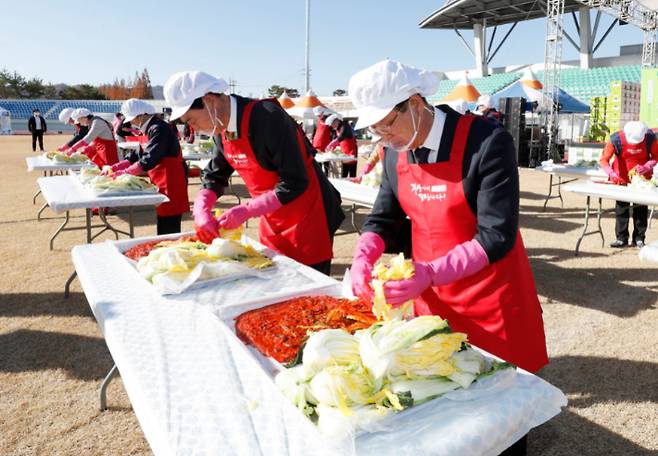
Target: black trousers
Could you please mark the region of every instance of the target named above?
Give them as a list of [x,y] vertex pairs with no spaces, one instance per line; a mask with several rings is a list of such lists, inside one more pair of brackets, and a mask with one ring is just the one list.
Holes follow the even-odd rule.
[[615,228],[617,240],[627,243],[629,239],[629,225],[630,213],[632,210],[633,225],[633,233],[632,242],[640,241],[644,242],[648,224],[648,207],[640,205],[633,205],[632,209],[628,202],[617,201],[615,209],[616,219]]
[[331,259],[326,261],[314,264],[308,266],[328,276],[330,276],[331,272]]
[[32,147],[33,151],[36,151],[37,138],[39,143],[39,147],[41,151],[44,151],[43,144],[43,137],[44,133],[43,130],[32,131]]
[[157,216],[157,234],[160,235],[177,233],[181,232],[181,225],[182,215],[175,215],[171,216]]
[[357,163],[355,162],[353,163],[343,163],[342,166],[341,176],[342,178],[351,177],[356,177]]

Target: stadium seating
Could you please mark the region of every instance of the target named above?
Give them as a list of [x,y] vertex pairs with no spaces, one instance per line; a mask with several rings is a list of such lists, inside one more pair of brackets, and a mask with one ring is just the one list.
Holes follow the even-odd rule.
[[110,113],[119,112],[122,101],[83,100],[0,100],[0,106],[10,111],[11,115],[13,119],[26,119],[30,117],[34,108],[38,108],[46,119],[56,119],[61,110],[67,107],[76,108],[81,107],[86,108],[95,113]]
[[[589,104],[592,97],[607,96],[610,90],[610,82],[617,81],[641,82],[641,65],[628,65],[623,66],[596,68],[585,70],[578,68],[564,68],[560,74],[560,87],[568,93],[583,102]],[[492,94],[501,90],[521,77],[522,72],[516,73],[501,73],[482,78],[471,78],[472,83],[481,94]],[[429,98],[430,102],[436,103],[452,91],[457,84],[458,80],[442,80],[437,93]],[[543,71],[539,71],[535,73],[539,80],[543,82]]]

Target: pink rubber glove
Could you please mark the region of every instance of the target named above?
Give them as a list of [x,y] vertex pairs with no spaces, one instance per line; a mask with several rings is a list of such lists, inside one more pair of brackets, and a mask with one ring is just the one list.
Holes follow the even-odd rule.
[[239,205],[232,208],[223,213],[218,219],[219,227],[229,229],[235,229],[250,218],[256,217],[273,212],[281,207],[282,205],[274,190],[270,190],[244,204]]
[[352,289],[353,295],[367,299],[372,299],[374,293],[370,285],[372,277],[372,271],[375,263],[385,251],[385,242],[378,234],[371,232],[365,232],[359,238],[355,251],[350,270]]
[[446,255],[431,262],[414,262],[415,270],[414,276],[409,279],[396,281],[390,281],[383,285],[387,303],[396,306],[420,296],[428,287],[448,284],[477,273],[489,264],[488,256],[478,241],[473,239],[458,245],[449,251]]
[[57,148],[57,151],[62,152],[67,151],[69,148],[68,144],[65,144]]
[[218,237],[219,225],[216,218],[212,214],[213,207],[218,198],[217,194],[213,190],[207,189],[201,189],[197,195],[194,203],[193,214],[197,237],[204,243],[211,243],[213,239]]
[[124,174],[139,175],[143,173],[144,172],[140,162],[138,161],[133,164],[125,168],[121,169],[119,169],[113,172],[113,176],[117,177],[122,175]]
[[328,151],[330,151],[334,149],[338,146],[339,142],[338,139],[334,139],[328,144],[325,150]]
[[623,183],[623,181],[617,172],[613,170],[610,166],[605,166],[601,169],[608,175],[609,181],[615,184],[619,184]]
[[74,152],[81,148],[81,147],[85,147],[90,146],[83,140],[81,140],[76,143],[69,149],[67,150]]
[[128,160],[122,160],[110,166],[111,172],[106,168],[101,171],[101,175],[105,176],[106,175],[113,174],[130,166],[130,161]]
[[656,164],[656,160],[651,160],[642,165],[638,165],[636,168],[638,174],[644,176],[650,173],[653,169]]
[[367,174],[375,168],[376,164],[377,163],[374,164],[370,162],[367,162],[366,164],[357,177],[357,178],[361,178],[365,175]]

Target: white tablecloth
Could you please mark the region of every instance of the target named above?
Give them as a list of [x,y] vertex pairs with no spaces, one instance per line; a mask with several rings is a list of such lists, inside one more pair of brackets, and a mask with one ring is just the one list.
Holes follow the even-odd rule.
[[563,190],[569,192],[598,198],[607,199],[650,206],[658,206],[658,189],[654,190],[636,190],[632,188],[624,186],[609,184],[597,183],[589,181],[580,181],[563,185]]
[[196,152],[187,152],[183,151],[182,156],[184,160],[208,160],[212,158],[212,154],[204,154]]
[[57,163],[41,155],[38,156],[26,157],[27,169],[28,172],[35,171],[66,171],[79,170],[83,168],[92,168],[96,166],[94,163],[79,163],[73,164],[61,163]]
[[117,147],[126,150],[139,151],[141,146],[140,142],[134,141],[123,141],[125,142],[121,142],[117,143]]
[[339,163],[356,161],[355,157],[347,156],[340,156],[329,155],[326,153],[319,153],[315,155],[315,160],[319,163],[334,162]]
[[534,170],[563,177],[583,178],[606,179],[607,177],[606,173],[602,170],[598,168],[588,168],[584,167],[568,166],[559,164],[555,165],[544,165],[536,168]]
[[[302,414],[277,391],[270,377],[207,303],[163,297],[154,292],[148,283],[138,278],[135,272],[109,241],[103,244],[76,246],[72,252],[73,260],[86,296],[102,331],[146,438],[156,455],[281,455],[338,454],[332,446]],[[560,391],[535,376],[521,372],[509,377],[505,387],[477,399],[469,398],[470,389],[456,399],[441,398],[433,407],[451,414],[434,419],[414,422],[424,409],[400,416],[400,425],[390,432],[365,434],[356,439],[356,451],[360,454],[383,454],[488,455],[497,454],[536,426],[556,415],[567,402]]]
[[372,208],[374,205],[379,189],[370,187],[352,182],[348,180],[331,178],[329,179],[332,184],[339,192],[343,201],[348,202],[355,203],[362,206]]
[[44,198],[52,210],[56,212],[62,212],[74,209],[83,209],[99,207],[108,208],[122,207],[155,206],[169,200],[165,195],[158,193],[152,194],[100,197],[96,196],[93,192],[83,187],[76,176],[71,175],[67,176],[42,177],[36,180]]

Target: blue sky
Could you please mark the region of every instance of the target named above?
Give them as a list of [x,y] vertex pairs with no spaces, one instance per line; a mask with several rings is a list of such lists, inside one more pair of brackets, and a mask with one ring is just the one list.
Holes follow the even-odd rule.
[[[0,66],[27,76],[38,76],[48,82],[83,83],[99,84],[113,81],[115,77],[128,77],[147,66],[154,84],[161,84],[175,71],[198,69],[237,81],[237,91],[246,95],[261,96],[272,83],[303,89],[305,14],[305,0],[240,0],[232,2],[220,0],[140,0],[136,2],[84,0],[23,0],[2,8],[2,26],[0,30]],[[390,0],[312,0],[311,17],[311,86],[319,95],[330,95],[336,88],[346,88],[349,77],[357,71],[386,57],[429,69],[447,71],[473,67],[473,59],[453,31],[419,30],[417,23],[444,4],[444,0],[420,0],[403,2]],[[543,61],[545,20],[537,20],[519,24],[492,63],[497,66]],[[642,33],[630,26],[615,28],[595,56],[618,55],[619,45],[642,43]],[[576,51],[565,40],[564,59],[577,59]],[[607,15],[600,26],[600,36],[611,20]],[[571,17],[564,17],[568,30],[573,30]],[[497,40],[504,35],[505,27],[497,33]],[[467,39],[472,41],[470,32],[465,32]]]

